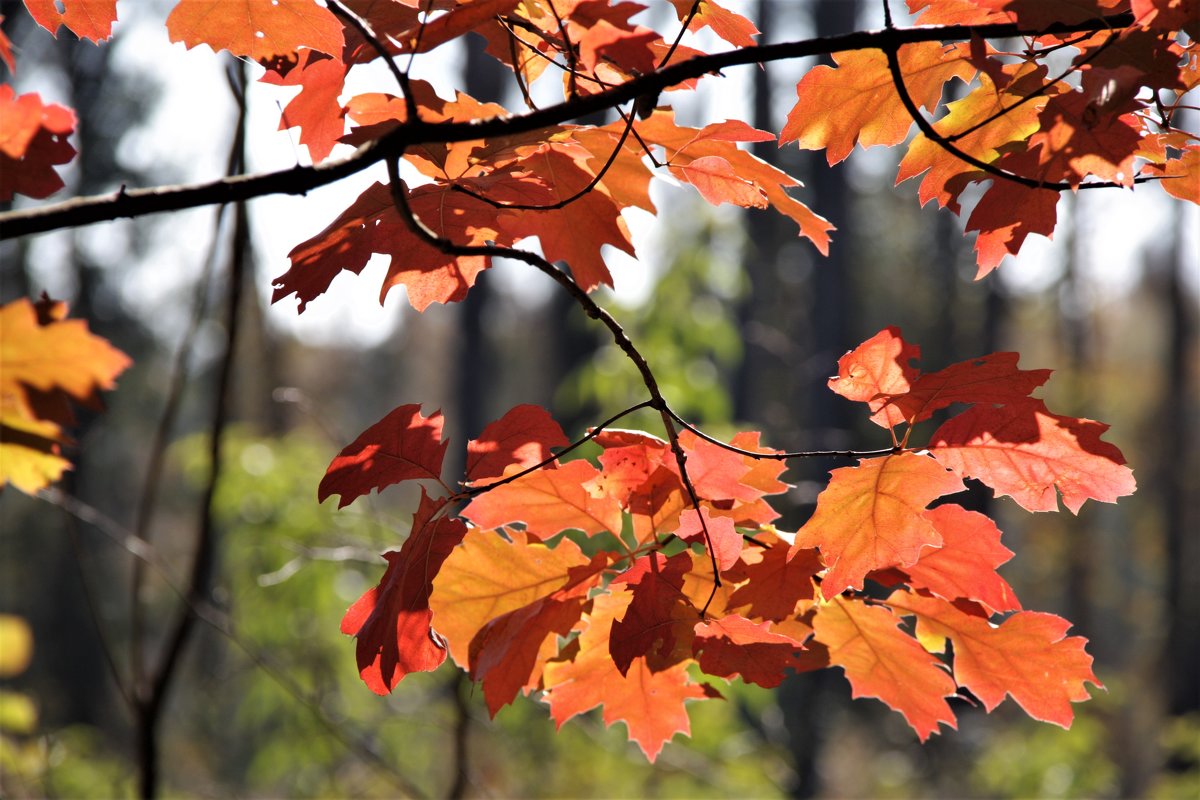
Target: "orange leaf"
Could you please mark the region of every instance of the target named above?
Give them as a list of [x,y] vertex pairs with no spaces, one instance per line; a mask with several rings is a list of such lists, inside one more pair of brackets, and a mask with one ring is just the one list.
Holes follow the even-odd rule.
[[429,605],[432,582],[443,562],[467,532],[461,520],[437,516],[444,502],[431,500],[422,488],[421,504],[415,515],[410,535],[400,550],[383,554],[389,565],[378,586],[367,591],[348,609],[341,623],[342,633],[357,637],[356,656],[361,678],[371,690],[380,695],[388,694],[408,673],[435,670],[446,658],[445,645],[430,626],[432,615]]
[[[510,483],[498,486],[476,497],[461,513],[480,527],[496,528],[509,523],[522,522],[529,533],[540,538],[548,538],[568,529],[577,529],[589,534],[607,531],[619,534],[622,526],[621,510],[615,498],[606,495],[594,496],[586,486],[599,476],[599,471],[587,461],[577,460],[555,467],[544,467]],[[520,467],[510,467],[511,472]]]
[[991,711],[1010,694],[1032,718],[1069,728],[1073,719],[1072,703],[1089,699],[1086,682],[1103,688],[1091,669],[1092,659],[1085,651],[1086,640],[1081,637],[1064,637],[1071,624],[1056,615],[1023,611],[1009,617],[996,627],[985,619],[964,613],[946,601],[897,591],[885,601],[899,612],[917,614],[919,628],[924,627],[928,634],[949,638],[954,644],[954,677],[959,684],[968,689]]
[[115,378],[131,364],[130,359],[105,340],[90,333],[82,320],[65,320],[65,304],[44,300],[36,306],[23,298],[0,307],[0,487],[8,483],[31,495],[59,479],[71,463],[61,456],[61,444],[67,440],[60,426],[74,423],[68,400],[99,408],[98,391],[113,388]]
[[345,112],[338,99],[342,91],[347,68],[340,60],[315,51],[307,51],[301,58],[302,64],[290,69],[285,76],[269,69],[259,81],[265,83],[284,86],[301,86],[301,91],[286,106],[280,116],[279,131],[298,126],[301,130],[300,142],[308,147],[311,158],[315,163],[324,160],[343,136],[345,128]]
[[430,604],[438,630],[444,637],[454,660],[464,668],[468,666],[471,642],[489,622],[550,595],[567,584],[570,576],[588,567],[589,560],[574,542],[564,538],[553,548],[529,539],[523,532],[511,530],[496,532],[472,528],[449,556],[435,580]]
[[984,515],[950,503],[925,511],[925,517],[933,524],[943,541],[942,548],[923,550],[917,563],[902,568],[914,588],[923,588],[949,601],[963,598],[979,602],[993,612],[1015,611],[1021,608],[1013,589],[995,570],[1010,559],[1013,553],[1000,543],[1001,534],[995,523]]
[[275,56],[292,54],[304,47],[340,58],[344,42],[342,26],[332,12],[310,0],[179,0],[166,22],[170,42],[181,42],[189,49],[201,44],[208,45],[214,51],[227,50],[237,56],[246,56],[255,60],[268,60]]
[[695,159],[686,165],[672,170],[677,175],[693,185],[705,200],[714,206],[726,202],[743,207],[765,208],[767,204],[765,194],[752,183],[739,177],[727,160],[718,156],[706,156]]
[[76,120],[73,110],[56,104],[43,104],[39,95],[31,92],[17,97],[11,85],[0,85],[0,202],[10,201],[16,193],[39,199],[47,197],[63,187],[63,181],[52,167],[71,161],[75,151],[66,138],[74,132]]
[[[865,148],[877,145],[896,145],[904,140],[914,122],[897,94],[885,55],[879,50],[865,49],[834,54],[836,68],[821,65],[810,70],[797,86],[797,103],[790,112],[780,136],[781,143],[797,141],[802,149],[825,149],[830,166],[844,160],[857,142]],[[907,45],[900,50],[898,57],[908,93],[916,104],[933,110],[941,98],[943,84],[955,77],[968,82],[976,71],[964,57],[965,45],[947,47],[936,41]]]
[[65,26],[81,39],[90,39],[98,44],[111,37],[113,23],[117,21],[117,0],[24,0],[30,14],[37,23],[56,37],[60,26]]
[[941,663],[910,636],[900,630],[898,618],[884,608],[848,598],[836,597],[827,604],[820,605],[813,621],[814,639],[827,648],[831,665],[842,667],[853,691],[853,697],[874,697],[901,713],[923,742],[939,730],[940,722],[956,728],[955,717],[945,699],[956,694],[956,685]]
[[924,546],[941,546],[941,536],[924,514],[925,507],[935,498],[966,489],[960,480],[931,458],[910,453],[902,453],[862,461],[859,466],[832,470],[830,484],[818,496],[816,512],[796,534],[795,547],[820,548],[822,559],[830,567],[821,584],[823,597],[831,598],[848,588],[861,589],[867,572],[891,566],[904,566],[916,563]]
[[448,442],[441,440],[443,420],[440,410],[427,418],[420,415],[420,404],[406,404],[395,409],[365,431],[353,442],[342,450],[329,466],[318,488],[318,499],[320,503],[333,494],[340,494],[339,509],[361,496],[405,480],[440,480],[441,468]]
[[[953,137],[957,149],[983,162],[992,163],[999,159],[1001,149],[1013,142],[1022,142],[1039,129],[1039,115],[1053,89],[1047,92],[1042,86],[1045,75],[1045,67],[1023,64],[1005,66],[1001,72],[1009,81],[1001,90],[985,72],[978,75],[980,85],[963,98],[947,104],[947,114],[932,125],[941,136]],[[901,182],[929,170],[921,182],[918,193],[922,206],[935,198],[939,205],[960,214],[959,195],[969,182],[985,178],[985,174],[919,133],[911,143],[900,165],[896,181]],[[1034,91],[1043,91],[1043,95],[1034,95]],[[1025,101],[1027,95],[1034,99]]]
[[1099,422],[1050,414],[1041,400],[1034,399],[997,408],[978,405],[944,423],[932,436],[930,450],[940,463],[962,476],[976,478],[992,488],[999,495],[1008,495],[1029,511],[1057,511],[1056,488],[1062,496],[1063,504],[1075,514],[1088,498],[1110,503],[1134,491],[1136,483],[1119,449],[1099,438],[1109,427]]
[[[420,312],[433,303],[460,301],[482,271],[489,266],[489,259],[478,256],[455,258],[418,238],[395,210],[389,186],[376,182],[319,234],[296,246],[289,254],[291,269],[274,279],[273,303],[295,293],[301,313],[308,303],[327,290],[334,278],[344,270],[359,274],[375,252],[390,257],[389,271],[380,292],[381,303],[392,286],[405,285],[410,303]],[[482,226],[495,210],[475,198],[437,186],[424,186],[414,189],[409,200],[413,210],[437,234],[464,244],[482,244],[485,240],[498,238],[495,231]]]
[[838,360],[838,375],[828,380],[829,389],[850,400],[870,403],[873,411],[877,410],[892,396],[903,395],[909,391],[919,372],[910,362],[920,357],[920,347],[906,342],[897,327],[889,326],[844,355]]
[[652,763],[664,744],[676,733],[690,734],[690,725],[684,702],[690,699],[704,699],[707,695],[704,687],[690,682],[685,661],[658,672],[650,671],[643,657],[635,658],[625,676],[618,671],[609,654],[609,634],[614,619],[623,612],[633,598],[628,592],[597,595],[578,640],[578,650],[571,660],[548,662],[542,677],[551,714],[558,727],[572,717],[602,704],[604,723],[609,726],[618,721],[626,722],[630,740],[635,740]]
[[[760,32],[749,19],[723,8],[711,0],[699,0],[698,9],[692,18],[688,27],[689,31],[695,32],[707,26],[721,39],[737,47],[749,47],[755,44],[753,37]],[[687,17],[696,0],[670,0],[681,22]]]

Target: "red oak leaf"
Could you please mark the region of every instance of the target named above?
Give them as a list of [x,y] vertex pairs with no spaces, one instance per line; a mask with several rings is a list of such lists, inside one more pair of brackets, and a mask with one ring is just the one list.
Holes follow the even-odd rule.
[[508,467],[515,464],[522,468],[529,468],[551,457],[551,448],[567,446],[570,442],[558,424],[545,409],[535,405],[525,404],[512,408],[500,419],[488,424],[478,438],[468,442],[466,467],[467,477],[472,483],[478,484],[486,479],[502,476]]
[[16,96],[12,86],[0,84],[0,202],[9,202],[17,193],[38,199],[45,198],[65,185],[53,166],[67,163],[74,157],[75,151],[66,138],[74,132],[76,120],[73,110],[56,104],[43,104],[39,95],[32,93]]
[[[864,49],[834,54],[836,68],[821,65],[809,70],[797,86],[797,100],[780,135],[781,144],[796,140],[802,149],[826,149],[827,161],[832,165],[844,160],[857,142],[865,148],[877,145],[896,145],[904,140],[913,122],[896,91],[886,57],[880,50]],[[937,41],[907,45],[899,51],[898,57],[906,88],[914,103],[932,110],[940,101],[943,84],[955,77],[967,82],[975,75],[975,68],[965,59],[966,45],[945,46]]]
[[813,600],[815,596],[813,578],[823,567],[816,549],[797,547],[789,548],[782,542],[765,551],[760,561],[749,564],[742,570],[747,580],[735,590],[729,600],[729,608],[748,607],[748,613],[753,617],[776,621],[785,620],[794,614],[800,601]]
[[439,410],[427,418],[421,416],[419,403],[399,406],[366,430],[331,462],[318,488],[318,499],[320,503],[333,494],[341,494],[339,508],[368,493],[405,480],[440,480],[441,469],[448,441],[442,441],[443,418]]
[[1065,636],[1071,623],[1055,615],[1024,611],[1013,615],[995,627],[985,619],[965,613],[946,601],[897,591],[885,601],[899,612],[917,614],[919,628],[924,627],[929,635],[949,638],[954,644],[954,676],[958,684],[970,690],[990,712],[1010,694],[1032,718],[1069,728],[1073,719],[1072,703],[1089,699],[1087,682],[1103,688],[1091,669],[1092,659],[1085,651],[1086,638]]
[[563,538],[553,549],[528,538],[522,531],[506,530],[502,533],[472,528],[446,560],[435,581],[430,604],[439,633],[444,637],[453,659],[465,669],[470,663],[469,653],[472,640],[489,622],[550,595],[567,584],[570,576],[589,567],[589,560],[574,542]]
[[672,170],[675,174],[694,186],[704,199],[714,206],[726,202],[743,207],[765,208],[768,203],[764,192],[756,187],[753,183],[739,176],[727,160],[719,156],[703,156],[692,161],[686,165]]
[[749,47],[755,44],[753,37],[760,33],[752,21],[738,14],[730,11],[709,0],[671,0],[680,21],[684,21],[692,11],[693,6],[697,7],[688,26],[689,31],[695,32],[707,26],[721,39],[737,47]]
[[411,534],[399,551],[384,553],[388,567],[378,586],[367,591],[348,609],[341,623],[341,632],[357,637],[356,655],[361,678],[371,690],[380,695],[388,694],[408,673],[435,670],[446,658],[445,644],[430,626],[432,614],[428,604],[433,580],[445,559],[466,534],[466,525],[460,520],[438,515],[443,503],[431,499],[422,491],[421,505],[415,514]]
[[[713,517],[707,508],[702,507],[699,512],[694,508],[685,510],[681,513],[679,526],[676,535],[684,541],[703,544],[707,548],[710,541],[718,569],[722,572],[733,567],[741,555],[744,539],[736,530],[732,519],[724,517]],[[708,535],[706,539],[705,529]]]
[[947,421],[932,435],[930,450],[940,463],[962,476],[977,478],[1000,495],[1008,495],[1029,511],[1057,511],[1056,488],[1066,507],[1076,514],[1087,498],[1111,503],[1135,490],[1135,480],[1118,448],[1100,439],[1109,426],[1094,421],[1050,414],[1041,400],[1034,399],[1001,407],[976,406]]
[[602,489],[603,493],[614,497],[622,507],[627,509],[635,492],[643,494],[642,490],[649,479],[652,471],[662,469],[656,457],[653,462],[643,445],[609,447],[599,455],[602,471],[598,484]]
[[[1056,190],[1030,187],[1005,179],[996,179],[977,204],[967,222],[966,231],[980,231],[976,244],[978,268],[976,280],[998,267],[1006,255],[1016,255],[1030,232],[1052,237],[1056,222],[1056,210],[1059,194]],[[1017,167],[1018,162],[1002,159],[999,166]],[[1012,169],[1018,174],[1023,174],[1020,169]]]
[[1113,107],[1102,107],[1082,92],[1066,92],[1050,99],[1041,113],[1039,131],[1029,138],[1028,149],[1037,152],[1038,172],[1026,176],[1051,181],[1066,181],[1076,188],[1085,176],[1091,175],[1132,187],[1135,175],[1133,162],[1142,137],[1140,121],[1132,112],[1141,106],[1131,98]]
[[311,158],[315,163],[324,160],[343,136],[345,128],[345,112],[338,100],[343,87],[347,66],[337,59],[316,51],[310,51],[300,56],[300,64],[283,75],[269,69],[260,80],[265,83],[284,86],[301,86],[301,92],[294,97],[283,110],[279,125],[279,130],[300,127],[300,142],[308,147]]
[[646,666],[653,671],[660,671],[676,664],[690,653],[692,628],[699,612],[681,591],[686,573],[692,569],[693,563],[690,553],[679,553],[667,559],[659,552],[637,559],[632,567],[613,581],[613,586],[622,585],[634,598],[621,618],[613,623],[609,643],[613,662],[620,673],[625,676],[635,658],[644,657]]
[[731,615],[723,618],[696,624],[693,648],[702,671],[708,674],[727,678],[740,674],[745,681],[769,688],[777,687],[786,675],[786,670],[798,666],[800,662],[796,655],[803,647],[802,642],[772,631],[768,622],[755,623],[741,616]]
[[995,570],[1012,557],[1013,553],[1000,543],[1001,534],[995,523],[988,517],[953,504],[947,504],[925,511],[925,517],[933,524],[943,541],[942,548],[923,550],[917,563],[902,568],[914,588],[925,589],[949,601],[963,598],[979,602],[992,612],[1020,611],[1021,606],[1012,587]]
[[898,627],[900,620],[886,609],[843,597],[835,597],[831,602],[818,607],[813,623],[815,641],[827,647],[830,664],[842,667],[851,685],[854,697],[875,697],[903,715],[923,742],[939,730],[940,722],[956,728],[955,717],[945,699],[956,694],[956,684],[941,663]]
[[[1023,141],[1038,130],[1040,111],[1057,88],[1045,85],[1045,67],[1023,63],[1002,66],[995,78],[982,71],[978,77],[980,85],[963,98],[947,104],[947,114],[932,125],[943,137],[953,137],[957,149],[985,163],[993,163],[999,159],[1001,150],[1015,141]],[[985,178],[986,174],[946,150],[920,132],[913,140],[899,166],[897,183],[928,171],[917,192],[922,206],[935,198],[940,206],[960,214],[959,195],[968,184]],[[998,86],[997,77],[1003,77],[1006,82]]]
[[936,498],[966,489],[961,480],[931,458],[910,453],[902,453],[862,461],[859,466],[832,470],[830,484],[818,496],[816,512],[796,534],[795,547],[820,549],[822,558],[829,568],[820,588],[825,598],[832,598],[848,588],[861,589],[866,575],[874,570],[892,566],[906,566],[918,561],[922,548],[941,546],[942,540],[935,527],[924,515],[925,507]]
[[872,404],[872,410],[878,409],[871,419],[882,426],[887,427],[903,422],[914,424],[929,418],[936,411],[956,403],[999,405],[1023,401],[1049,378],[1051,370],[1021,370],[1017,368],[1019,354],[1012,352],[1001,352],[954,364],[940,371],[920,375],[907,392],[886,398],[880,405]]
[[569,580],[558,590],[527,605],[509,612],[488,622],[470,642],[471,676],[482,683],[485,699],[492,717],[505,705],[511,702],[520,691],[536,688],[540,682],[545,663],[559,652],[557,636],[566,636],[578,622],[587,604],[587,593],[598,584],[606,562],[604,554],[597,554],[587,566],[572,570]]
[[30,14],[37,23],[56,37],[60,26],[65,26],[78,37],[99,43],[111,37],[113,23],[117,21],[117,0],[24,0]]
[[876,411],[886,403],[888,398],[907,393],[920,372],[910,362],[920,357],[920,347],[903,340],[900,329],[894,326],[889,326],[844,355],[838,360],[838,375],[829,379],[828,384],[832,391],[850,400],[869,403],[872,411]]
[[[596,496],[586,487],[600,475],[599,471],[587,461],[577,459],[557,467],[551,466],[537,470],[513,482],[498,486],[478,496],[462,511],[462,515],[484,528],[495,528],[514,522],[524,523],[529,533],[540,538],[548,538],[568,529],[575,529],[591,534],[607,531],[619,534],[622,527],[621,509],[615,498],[604,495]],[[510,471],[516,471],[520,467],[510,467]]]
[[237,56],[246,56],[254,60],[269,60],[276,56],[291,54],[303,48],[308,48],[336,57],[341,55],[344,42],[343,27],[330,10],[307,0],[180,0],[166,22],[170,41],[181,42],[189,49],[201,44],[208,45],[214,51],[227,50]]
[[602,704],[605,725],[624,720],[631,740],[635,740],[652,763],[664,744],[677,733],[689,734],[690,725],[685,706],[685,700],[705,698],[708,694],[703,686],[692,683],[687,672],[687,663],[682,662],[662,671],[651,671],[643,658],[635,658],[625,675],[618,671],[609,653],[609,634],[614,618],[623,612],[633,598],[628,592],[597,595],[578,640],[578,649],[571,660],[551,661],[546,666],[542,677],[550,712],[558,727],[572,717]]
[[[391,257],[389,271],[380,292],[381,303],[392,286],[405,285],[410,303],[420,312],[435,302],[443,303],[461,300],[483,270],[489,266],[489,260],[478,256],[454,258],[416,236],[395,210],[389,186],[376,182],[322,232],[295,247],[289,254],[292,267],[274,280],[272,303],[295,293],[300,313],[316,297],[325,292],[334,278],[344,270],[359,274],[375,252]],[[413,191],[409,201],[413,210],[434,232],[463,244],[479,244],[497,237],[496,232],[481,225],[494,209],[464,193],[447,191],[444,187],[422,186]]]

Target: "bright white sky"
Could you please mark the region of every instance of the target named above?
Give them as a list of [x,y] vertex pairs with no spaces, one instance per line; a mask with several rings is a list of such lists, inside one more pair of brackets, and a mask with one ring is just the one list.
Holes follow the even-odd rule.
[[[191,50],[168,42],[163,25],[166,9],[123,2],[114,45],[120,63],[155,76],[164,91],[156,114],[143,131],[126,142],[127,156],[137,164],[172,164],[182,181],[208,180],[222,175],[233,113],[222,71],[224,63],[205,46]],[[1138,250],[1147,242],[1183,234],[1187,253],[1200,253],[1200,209],[1189,204],[1181,234],[1159,188],[1147,187],[1135,191],[1082,192],[1090,259],[1084,277],[1096,301],[1105,302],[1126,290],[1139,274]],[[369,345],[387,337],[410,309],[401,289],[393,290],[382,308],[376,300],[386,265],[377,256],[358,278],[345,273],[333,282],[331,291],[310,303],[304,315],[296,315],[294,297],[270,308],[269,322],[310,343],[353,340]],[[382,165],[337,184],[314,191],[307,197],[272,197],[255,200],[251,206],[260,261],[259,290],[269,296],[271,279],[288,269],[288,250],[322,229],[372,182],[386,179]],[[184,294],[201,267],[211,232],[212,209],[188,212],[177,225],[166,226],[158,246],[128,277],[130,300],[150,311],[191,303]],[[297,90],[251,84],[249,132],[252,172],[282,169],[309,162],[306,148],[297,145],[296,132],[276,131],[280,109]],[[618,295],[627,302],[645,297],[664,246],[651,217],[641,213],[629,219],[641,263],[608,249]],[[708,81],[709,90],[686,103],[678,114],[693,125],[748,113],[750,67],[729,70],[724,81]],[[999,273],[1008,285],[1022,291],[1039,291],[1055,281],[1061,249],[1057,243],[1032,235],[1017,259],[1008,258]],[[449,98],[458,68],[454,47],[448,46],[417,58],[413,75],[430,81]],[[859,178],[875,182],[893,181],[896,155],[878,149],[868,154],[857,151],[849,163]],[[395,91],[386,69],[360,67],[352,71],[343,99],[365,91]],[[540,291],[541,281],[525,281],[525,267],[510,265],[497,268],[513,286],[519,280],[524,293]],[[98,248],[122,233],[118,226],[92,226],[87,240]],[[51,259],[62,243],[43,236],[35,245]],[[53,270],[41,276],[52,293],[67,295],[70,287],[57,288]],[[714,52],[725,47],[708,39],[698,45]],[[692,192],[664,185],[659,192]],[[53,92],[37,87],[46,99],[56,99]],[[334,156],[351,152],[349,147],[339,146]],[[168,332],[177,334],[182,314]],[[251,64],[252,79],[262,71]],[[801,38],[803,30],[783,34]],[[1200,291],[1200,265],[1195,284]]]

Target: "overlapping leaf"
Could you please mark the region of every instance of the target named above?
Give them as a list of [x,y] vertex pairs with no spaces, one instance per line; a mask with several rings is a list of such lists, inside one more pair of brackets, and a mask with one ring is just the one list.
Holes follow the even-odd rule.
[[439,411],[423,418],[418,404],[406,404],[395,409],[365,431],[353,442],[341,451],[330,464],[318,488],[319,503],[334,494],[340,494],[339,508],[370,492],[406,480],[440,480],[442,464],[448,443],[441,438],[444,419]]
[[75,150],[66,139],[75,131],[76,119],[73,111],[58,104],[45,104],[36,92],[17,96],[10,85],[0,85],[0,202],[11,201],[16,193],[35,198],[45,198],[62,188],[64,183],[53,167],[68,163],[75,155]]
[[428,604],[433,582],[442,564],[467,532],[465,523],[442,514],[444,503],[430,499],[423,489],[420,507],[415,514],[410,534],[400,550],[385,553],[388,567],[378,586],[367,591],[348,609],[341,623],[342,633],[357,637],[356,656],[361,678],[370,689],[380,695],[387,694],[409,673],[436,669],[446,658],[446,645],[431,627],[432,612]]

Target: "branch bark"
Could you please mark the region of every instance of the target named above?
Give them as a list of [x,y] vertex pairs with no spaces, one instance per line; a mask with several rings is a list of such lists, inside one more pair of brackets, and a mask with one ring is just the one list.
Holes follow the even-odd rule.
[[959,25],[885,29],[745,48],[688,59],[592,95],[582,96],[520,115],[465,122],[431,123],[410,119],[385,136],[363,145],[349,156],[313,166],[300,166],[277,172],[238,176],[199,184],[120,190],[114,194],[76,198],[62,203],[0,214],[0,240],[108,221],[222,203],[233,203],[273,194],[300,195],[362,171],[413,146],[433,142],[446,143],[525,133],[559,124],[656,93],[680,83],[732,67],[864,49],[892,51],[906,44],[933,41],[964,41],[973,37],[998,38],[1120,29],[1133,25],[1133,13],[1127,12],[1067,25],[1057,24],[1038,31],[1012,23],[973,26]]

